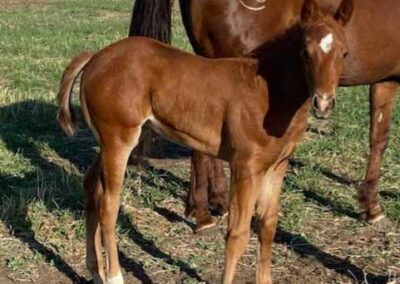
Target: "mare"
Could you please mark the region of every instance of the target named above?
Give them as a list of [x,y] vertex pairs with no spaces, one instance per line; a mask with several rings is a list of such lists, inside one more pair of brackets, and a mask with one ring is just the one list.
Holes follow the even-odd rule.
[[[300,20],[301,10],[304,0],[180,0],[181,13],[191,43],[196,53],[208,57],[238,57],[253,53],[269,58],[267,67],[260,66],[266,71],[269,87],[272,91],[284,94],[296,90],[299,96],[308,91],[303,82],[295,78],[302,67],[298,59],[298,51],[286,41],[295,32]],[[349,2],[348,8],[341,11],[347,13],[354,9],[353,16],[345,27],[345,31],[348,41],[348,56],[344,59],[342,72],[339,82],[340,86],[351,86],[365,84],[370,84],[370,152],[368,165],[364,180],[358,190],[361,218],[367,221],[373,222],[382,219],[384,215],[378,197],[378,185],[381,161],[389,139],[391,117],[394,100],[400,81],[400,22],[397,17],[400,13],[400,2],[396,0],[343,0]],[[221,161],[195,152],[192,157],[192,171],[191,184],[187,204],[186,215],[195,217],[197,221],[197,231],[215,224],[209,211],[209,205],[218,208],[223,212],[227,207],[226,183]],[[136,0],[131,26],[136,28],[129,35],[140,34],[153,37],[162,28],[165,41],[171,35],[166,30],[169,17],[173,0]],[[316,90],[313,105],[314,113],[319,117],[327,117],[332,108],[335,95],[335,81],[326,81],[326,88]],[[342,0],[316,0],[322,11],[333,15],[343,3]],[[290,76],[292,86],[288,87],[286,83]],[[146,15],[145,19],[136,15]],[[263,53],[253,52],[263,49]]]
[[[249,58],[209,59],[193,55],[144,37],[132,37],[114,43],[95,53],[83,53],[72,60],[65,70],[60,84],[58,121],[65,133],[72,135],[75,130],[75,116],[71,108],[71,93],[74,81],[83,69],[80,92],[81,111],[87,124],[92,131],[100,147],[100,152],[95,162],[87,171],[84,182],[87,235],[87,264],[95,283],[123,283],[118,257],[115,229],[120,202],[120,193],[129,156],[138,143],[142,128],[147,121],[151,128],[165,137],[203,153],[229,162],[231,171],[231,183],[228,226],[225,250],[225,265],[222,283],[232,283],[237,264],[249,241],[251,221],[254,211],[258,219],[260,248],[257,262],[256,283],[271,283],[271,248],[277,226],[281,186],[287,167],[289,158],[306,130],[308,113],[312,99],[308,91],[298,94],[294,91],[281,94],[269,89],[257,59]],[[328,71],[340,74],[341,64],[346,48],[343,26],[349,19],[349,14],[341,13],[344,5],[334,17],[323,15],[313,1],[309,0],[303,6],[302,21],[295,36],[291,38],[291,46],[298,48],[303,47],[309,52],[307,57],[298,56],[303,65],[296,78],[305,84],[309,80],[311,89],[319,89],[320,76]],[[103,246],[106,258],[106,269],[104,269]],[[311,72],[316,68],[324,72]],[[317,47],[320,51],[312,52]]]

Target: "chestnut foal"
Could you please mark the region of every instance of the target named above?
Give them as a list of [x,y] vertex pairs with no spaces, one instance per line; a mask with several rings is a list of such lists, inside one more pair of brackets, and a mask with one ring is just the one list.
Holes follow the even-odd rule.
[[[249,239],[251,218],[255,211],[259,224],[259,235],[260,249],[257,264],[256,283],[271,283],[271,248],[278,220],[279,196],[289,157],[300,140],[306,128],[308,111],[311,101],[310,94],[298,95],[294,89],[290,97],[281,98],[282,94],[269,93],[265,79],[258,74],[258,61],[251,59],[208,59],[189,54],[152,40],[139,37],[119,41],[96,53],[83,53],[72,60],[64,72],[60,85],[58,121],[65,132],[71,136],[75,130],[74,115],[70,105],[72,86],[79,73],[83,70],[80,92],[81,109],[87,124],[93,132],[100,146],[100,154],[87,172],[84,182],[87,235],[87,264],[95,283],[123,283],[119,263],[115,230],[120,200],[120,192],[129,155],[138,143],[142,127],[148,121],[154,130],[171,139],[203,153],[229,161],[231,170],[231,190],[223,283],[232,283],[239,258],[244,252]],[[306,8],[303,13],[304,38],[306,42],[321,42],[321,27],[325,26],[319,17],[314,17],[314,11]],[[340,64],[340,56],[345,45],[339,43],[342,38],[332,34],[333,40],[328,53],[321,53],[321,57],[334,55],[334,61],[323,61],[325,65],[318,68],[337,68]],[[102,254],[103,244],[106,253],[107,263],[105,272]],[[333,19],[329,18],[326,26],[338,25]],[[279,121],[289,119],[289,123],[283,126]],[[297,77],[305,82],[304,72]],[[313,60],[310,56],[307,65]]]

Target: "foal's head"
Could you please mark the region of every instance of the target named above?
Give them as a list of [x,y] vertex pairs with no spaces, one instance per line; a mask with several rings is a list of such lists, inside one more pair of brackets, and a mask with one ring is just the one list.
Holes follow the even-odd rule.
[[343,58],[347,56],[347,46],[344,27],[350,19],[353,11],[353,4],[352,0],[343,0],[335,14],[333,15],[324,14],[318,7],[314,0],[305,0],[301,16],[304,35],[304,49],[302,54],[304,58],[308,72],[313,97],[312,102],[314,113],[318,118],[326,118],[330,115],[335,103],[335,92],[338,85],[342,67]]

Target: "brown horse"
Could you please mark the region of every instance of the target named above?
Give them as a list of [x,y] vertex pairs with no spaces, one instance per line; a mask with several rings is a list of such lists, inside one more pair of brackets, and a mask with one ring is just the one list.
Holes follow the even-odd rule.
[[[273,74],[267,78],[271,90],[282,93],[291,92],[294,85],[300,97],[307,91],[301,80],[293,79],[290,89],[282,78],[296,77],[299,70],[299,63],[296,59],[298,51],[285,42],[300,20],[301,8],[305,0],[180,0],[182,17],[191,42],[197,54],[209,57],[225,57],[242,56],[260,49],[264,49],[263,56],[269,57],[269,67],[262,67]],[[354,16],[345,28],[348,39],[348,55],[344,61],[344,65],[339,84],[343,86],[370,84],[371,119],[370,136],[370,155],[365,179],[358,191],[362,219],[373,222],[382,218],[383,214],[378,197],[378,183],[381,160],[388,142],[392,110],[395,96],[400,80],[400,23],[397,18],[400,13],[400,2],[396,0],[354,0]],[[190,189],[186,213],[197,217],[198,229],[214,224],[208,209],[209,203],[224,210],[226,206],[225,180],[221,161],[194,152],[192,159],[192,185]],[[317,116],[326,117],[334,101],[334,82],[328,82],[330,86],[321,93],[315,93],[313,108]],[[165,14],[171,10],[166,8],[173,0],[136,0],[136,14],[144,14],[150,19],[156,3],[164,3],[164,10],[156,11]],[[342,0],[316,0],[323,12],[332,14],[336,12]],[[165,29],[166,23],[160,21],[146,22],[134,18],[131,25],[138,26],[137,31],[145,32],[139,26],[146,24],[149,30]],[[352,10],[350,6],[342,13],[347,13]]]
[[[257,59],[207,59],[178,50],[150,39],[133,37],[115,43],[96,53],[84,53],[73,59],[64,72],[60,85],[58,121],[65,132],[71,136],[75,131],[74,116],[70,105],[72,86],[79,73],[83,70],[80,95],[81,109],[86,122],[94,134],[100,146],[100,152],[96,160],[87,172],[84,183],[87,236],[87,264],[95,283],[123,283],[118,257],[115,229],[119,207],[120,192],[129,155],[137,145],[143,125],[148,121],[153,129],[172,140],[190,147],[199,152],[228,161],[231,169],[231,192],[223,283],[232,283],[237,264],[249,241],[251,217],[255,211],[259,224],[260,253],[257,262],[257,283],[271,283],[271,247],[278,219],[280,189],[290,156],[306,130],[308,110],[312,100],[309,92],[276,93],[269,91]],[[290,44],[304,48],[309,54],[304,60],[298,53],[298,62],[306,61],[296,78],[305,85],[307,80],[304,74],[319,76],[326,73],[325,68],[340,74],[342,58],[346,52],[344,32],[341,24],[347,22],[349,15],[340,12],[333,18],[322,15],[312,0],[308,0],[303,7],[302,25],[296,26],[296,36],[291,38]],[[310,79],[312,89],[319,89],[320,77]],[[107,267],[105,272],[102,255],[103,245],[106,253]],[[317,46],[321,51],[311,52]],[[316,68],[324,72],[312,72]],[[305,65],[310,72],[304,72]]]

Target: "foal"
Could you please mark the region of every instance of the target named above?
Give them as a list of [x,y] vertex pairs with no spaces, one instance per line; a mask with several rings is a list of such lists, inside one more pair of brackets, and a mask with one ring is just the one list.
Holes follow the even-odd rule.
[[[94,54],[85,52],[73,59],[64,72],[60,85],[58,121],[65,132],[71,136],[75,131],[74,116],[70,104],[72,86],[79,73],[83,70],[80,93],[81,109],[86,122],[94,134],[100,146],[100,154],[87,172],[84,180],[87,235],[87,264],[95,283],[123,283],[118,257],[115,230],[120,201],[119,197],[128,158],[138,142],[142,127],[148,121],[154,130],[171,139],[203,153],[229,161],[231,170],[231,190],[223,283],[232,283],[238,261],[245,249],[249,239],[251,218],[255,211],[260,227],[259,234],[260,250],[257,265],[257,283],[271,283],[271,247],[278,219],[280,189],[290,156],[306,129],[311,96],[296,96],[285,98],[287,105],[276,106],[276,100],[281,94],[269,93],[265,79],[258,74],[258,62],[253,59],[207,59],[186,53],[149,39],[137,37],[119,41]],[[313,20],[314,11],[305,9],[303,18],[306,35]],[[288,125],[270,123],[271,113],[274,121],[290,118]],[[107,263],[105,272],[102,254],[103,246],[106,252]],[[276,128],[281,135],[274,135]],[[340,46],[332,44],[332,50]]]

